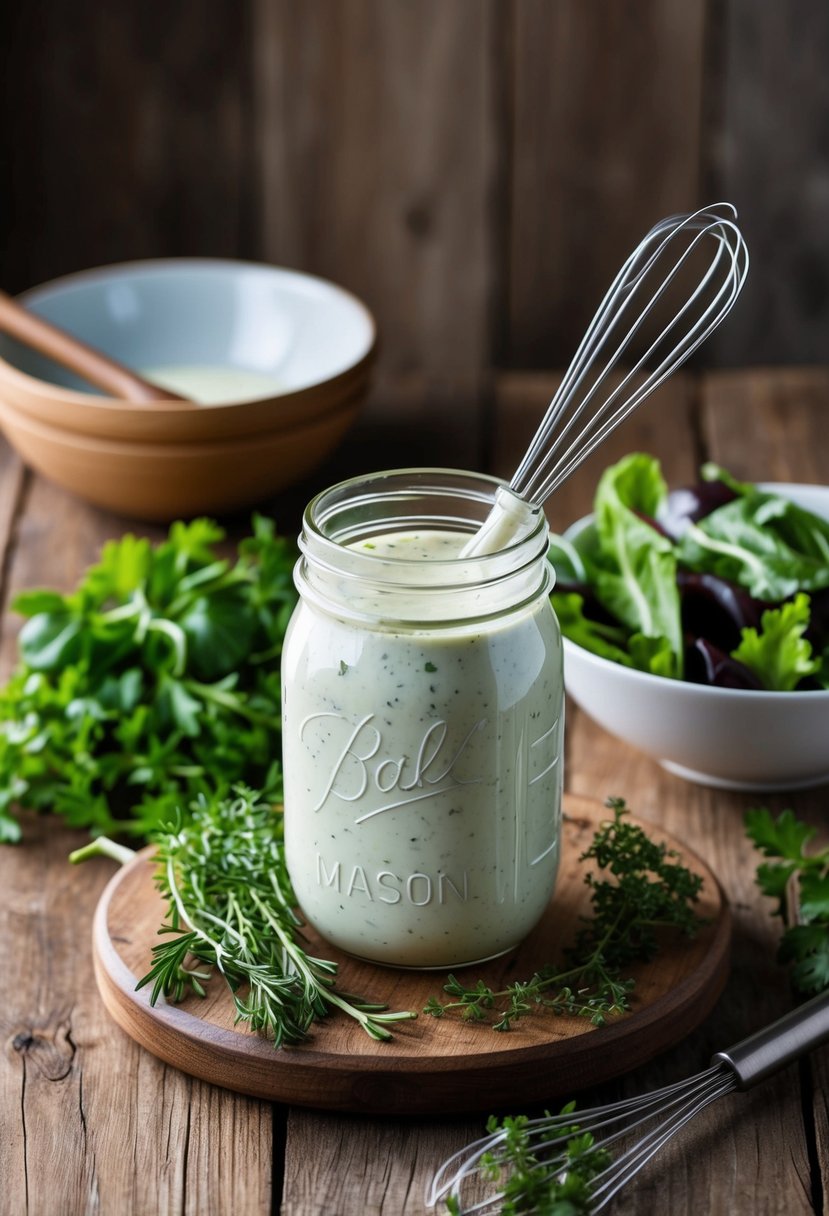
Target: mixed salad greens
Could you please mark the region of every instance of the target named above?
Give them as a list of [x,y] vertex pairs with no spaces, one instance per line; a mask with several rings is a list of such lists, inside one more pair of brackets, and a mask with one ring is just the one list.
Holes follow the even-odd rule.
[[669,492],[658,461],[648,454],[633,453],[604,471],[595,496],[593,522],[571,536],[553,536],[551,555],[557,578],[553,601],[565,637],[597,655],[650,674],[720,687],[780,691],[829,688],[829,522],[783,497],[737,480],[717,465],[704,465],[699,485]]

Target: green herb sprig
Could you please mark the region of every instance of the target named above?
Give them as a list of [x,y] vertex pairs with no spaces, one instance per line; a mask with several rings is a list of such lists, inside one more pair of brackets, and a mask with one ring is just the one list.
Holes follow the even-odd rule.
[[272,521],[255,516],[253,535],[241,542],[234,562],[218,555],[224,532],[208,519],[172,524],[167,539],[157,546],[129,534],[104,546],[99,560],[68,595],[45,589],[22,592],[12,606],[28,618],[20,634],[20,665],[0,695],[0,840],[15,841],[21,832],[13,811],[15,805],[58,812],[74,827],[89,827],[96,833],[128,832],[145,836],[200,794],[227,793],[239,780],[258,787],[277,800],[281,792],[279,732],[281,723],[279,661],[284,634],[296,597],[292,579],[295,548],[275,534]]
[[[612,1156],[609,1150],[596,1144],[592,1133],[580,1131],[576,1118],[571,1126],[560,1127],[556,1130],[553,1163],[541,1157],[531,1137],[531,1124],[527,1116],[520,1115],[499,1121],[493,1116],[487,1122],[487,1133],[503,1135],[497,1147],[481,1157],[480,1170],[484,1179],[501,1187],[500,1216],[524,1216],[528,1213],[538,1213],[544,1216],[588,1216],[592,1210],[591,1187],[594,1179],[611,1164]],[[461,1216],[462,1210],[458,1196],[449,1194],[445,1202],[447,1212],[452,1216]],[[561,1116],[575,1112],[575,1103],[571,1102],[561,1109]]]
[[[391,1039],[390,1024],[416,1017],[415,1012],[386,1012],[386,1006],[344,993],[336,987],[337,964],[308,953],[284,859],[281,813],[251,790],[239,786],[231,798],[201,797],[190,807],[186,822],[153,835],[157,850],[156,883],[168,906],[160,933],[168,939],[154,946],[152,967],[137,988],[152,984],[151,1001],[154,1005],[162,995],[177,1002],[190,992],[203,996],[212,976],[221,976],[232,992],[238,1021],[271,1038],[276,1047],[304,1041],[313,1022],[337,1010],[356,1021],[376,1041]],[[73,855],[75,861],[83,860],[95,850],[124,859],[122,847],[99,841]]]
[[650,960],[657,952],[659,931],[670,930],[691,938],[702,923],[695,910],[703,879],[683,865],[676,851],[650,838],[642,828],[626,820],[629,811],[623,798],[611,798],[606,803],[614,817],[601,825],[580,861],[592,860],[610,876],[601,878],[588,869],[584,880],[591,891],[591,911],[566,954],[566,964],[541,968],[527,980],[517,981],[496,992],[482,980],[467,985],[451,975],[442,989],[446,997],[431,997],[423,1011],[437,1018],[455,1013],[467,1021],[485,1023],[500,1031],[510,1031],[515,1021],[542,1007],[556,1014],[586,1017],[596,1026],[629,1008],[629,997],[635,982],[623,973],[631,963]]
[[[797,819],[790,809],[784,810],[775,818],[766,807],[747,811],[745,822],[747,834],[762,854],[770,859],[757,868],[757,883],[762,891],[777,901],[776,912],[786,924],[780,943],[778,957],[782,963],[791,964],[791,979],[796,990],[805,995],[816,993],[829,987],[829,847],[808,852],[807,847],[816,833],[815,829]],[[796,895],[797,923],[789,923],[790,909],[788,895]]]

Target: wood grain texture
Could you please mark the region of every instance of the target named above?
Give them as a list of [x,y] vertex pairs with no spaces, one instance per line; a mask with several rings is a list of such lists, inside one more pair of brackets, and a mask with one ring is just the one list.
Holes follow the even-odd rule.
[[786,5],[756,3],[752,0],[719,0],[711,5],[706,125],[701,146],[708,192],[735,202],[754,262],[741,302],[710,346],[706,361],[726,365],[826,361],[829,318],[829,244],[826,227],[829,186],[826,151],[829,134],[829,80],[825,68],[829,52],[829,10],[822,0],[800,0],[795,21]]
[[265,257],[329,276],[360,294],[381,319],[381,364],[394,374],[414,370],[451,376],[483,371],[487,362],[492,233],[489,206],[496,156],[491,108],[491,0],[419,0],[418,4],[357,0],[343,6],[315,0],[296,5],[287,0],[253,0],[253,28],[258,154],[261,177],[261,247]]
[[[4,440],[0,439],[0,611],[6,607],[7,598],[9,567],[15,542],[15,532],[31,477],[19,459]],[[2,663],[2,640],[4,631],[0,627],[0,663]]]
[[706,443],[706,457],[722,463],[738,477],[753,481],[771,480],[829,484],[829,368],[808,369],[767,369],[762,371],[710,373],[704,380],[703,431]]
[[[605,467],[634,450],[658,455],[667,479],[674,484],[692,481],[696,465],[696,384],[689,374],[680,372],[670,379],[638,408],[547,502],[545,510],[553,528],[560,531],[591,510],[597,481]],[[500,373],[495,382],[495,406],[488,464],[493,472],[508,479],[525,451],[561,378],[548,372]]]
[[198,1214],[206,1212],[269,1214],[271,1118],[268,1106],[208,1086],[169,1069],[113,1028],[97,997],[88,942],[89,923],[96,900],[112,869],[94,862],[76,869],[67,864],[67,853],[85,839],[47,817],[26,819],[23,846],[0,853],[3,899],[0,908],[0,966],[15,982],[5,986],[0,1021],[4,1051],[0,1061],[0,1144],[3,1148],[3,1188],[0,1211],[12,1216],[25,1212],[37,1216],[71,1216],[93,1212]]
[[444,1159],[481,1134],[480,1122],[365,1118],[346,1121],[334,1115],[296,1110],[290,1113],[288,1128],[292,1151],[288,1159],[281,1212],[283,1216],[425,1216],[437,1210],[425,1206],[424,1196],[436,1168]]
[[[0,1004],[0,1149],[3,1161],[2,1216],[80,1216],[87,1213],[159,1213],[194,1216],[207,1212],[264,1216],[271,1211],[271,1110],[267,1105],[220,1091],[176,1072],[142,1051],[112,1026],[96,995],[89,942],[91,916],[112,869],[95,861],[75,869],[67,863],[68,853],[86,839],[52,819],[26,816],[23,845],[0,850],[0,971],[7,979]],[[19,504],[20,514],[15,518],[10,500],[20,469],[0,441],[0,467],[9,480],[0,482],[0,526],[6,547],[8,595],[33,584],[69,588],[95,556],[104,540],[125,530],[128,522],[99,513],[35,477]],[[0,655],[3,679],[13,663],[17,619],[6,613]]]
[[821,0],[801,0],[795,21],[786,6],[742,0],[608,0],[601,7],[570,0],[351,0],[345,5],[323,0],[214,0],[208,20],[197,0],[185,0],[172,14],[132,0],[105,9],[89,0],[70,6],[34,0],[9,12],[0,45],[8,102],[0,115],[0,191],[7,202],[0,232],[0,282],[12,292],[80,267],[137,257],[196,253],[272,260],[333,276],[365,295],[384,321],[383,366],[433,375],[484,374],[491,366],[564,365],[615,266],[654,219],[722,196],[738,202],[755,265],[740,308],[701,356],[706,363],[819,361],[825,357],[829,256],[825,239],[828,15]]
[[3,286],[12,292],[71,270],[139,257],[188,254],[243,255],[249,251],[247,114],[248,110],[245,9],[231,0],[215,0],[208,15],[197,0],[187,0],[164,14],[138,2],[105,9],[88,0],[69,6],[35,0],[13,8],[9,37],[4,39],[4,79],[8,100],[2,114],[4,197],[9,200],[0,265]]
[[[245,1212],[267,1213],[271,1202],[290,1216],[423,1216],[422,1187],[444,1155],[482,1131],[482,1121],[373,1119],[292,1111],[271,1180],[270,1108],[182,1077],[131,1046],[100,1008],[84,946],[95,901],[111,867],[103,860],[69,872],[63,861],[78,836],[47,820],[27,820],[24,847],[0,852],[0,966],[12,982],[3,989],[3,1052],[0,1058],[0,1147],[3,1163],[2,1216],[24,1212],[27,1173],[31,1211],[45,1213]],[[757,800],[691,786],[618,743],[573,710],[568,720],[566,773],[570,791],[598,799],[620,792],[641,817],[663,825],[696,848],[725,882],[737,925],[732,976],[711,1018],[685,1041],[630,1076],[579,1096],[583,1105],[637,1092],[693,1073],[716,1051],[783,1011],[790,1002],[786,979],[774,958],[778,931],[768,901],[757,896],[752,874],[757,858],[742,834],[742,812]],[[809,1070],[792,1068],[751,1095],[736,1095],[717,1104],[675,1141],[614,1205],[624,1215],[817,1216],[829,1191],[829,1137],[826,1102],[829,1063],[826,1049],[812,1056]],[[641,446],[662,456],[672,481],[686,480],[701,456],[719,457],[741,475],[828,480],[825,411],[828,372],[766,372],[674,379],[678,409],[654,397],[601,459]],[[101,540],[126,528],[129,522],[77,507],[68,496],[25,476],[0,445],[0,530],[12,586],[73,583]],[[419,384],[412,376],[404,393],[375,403],[338,469],[345,475],[365,461],[402,465],[397,448],[383,449],[404,433],[423,450],[427,441],[417,432]],[[492,463],[506,472],[535,424],[553,378],[515,376],[499,383],[495,405],[500,438]],[[576,476],[550,506],[556,524],[566,523],[589,507],[592,485]],[[769,798],[774,811],[785,805],[826,831],[825,790]],[[288,497],[274,504],[287,528]],[[450,417],[451,395],[431,415]],[[2,653],[6,672],[13,652],[9,636]],[[279,1107],[273,1115],[278,1131],[286,1113]]]
[[[648,1059],[685,1036],[709,1013],[726,978],[731,923],[715,878],[686,852],[687,861],[704,879],[699,915],[708,922],[692,942],[679,941],[652,963],[630,969],[637,982],[631,1012],[597,1029],[582,1017],[531,1017],[503,1036],[451,1016],[438,1020],[425,1016],[394,1028],[393,1041],[377,1044],[353,1022],[338,1016],[315,1028],[307,1043],[275,1053],[268,1041],[236,1026],[236,1010],[227,986],[214,983],[205,1000],[192,996],[175,1005],[162,1000],[152,1007],[148,990],[135,987],[151,966],[151,950],[164,917],[164,904],[155,888],[153,862],[145,855],[115,875],[98,903],[93,932],[96,979],[105,1004],[117,1023],[141,1045],[188,1073],[247,1094],[298,1105],[372,1114],[440,1115],[550,1099],[585,1084],[594,1084]],[[600,804],[570,797],[566,800],[561,863],[554,897],[540,924],[513,954],[468,970],[497,991],[516,978],[527,978],[558,956],[591,908],[580,857],[608,811]],[[340,987],[393,1008],[421,1012],[430,997],[441,990],[441,974],[378,967],[352,959],[306,929],[312,953],[337,962]],[[669,847],[684,850],[682,843],[669,839]]]
[[509,240],[509,359],[513,366],[565,366],[618,267],[653,223],[664,216],[698,205],[699,129],[705,3],[701,0],[643,0],[634,7],[617,0],[597,6],[574,0],[514,0],[514,36],[511,201]]
[[[618,743],[577,710],[568,706],[567,784],[569,789],[593,798],[623,793],[638,814],[683,835],[718,872],[734,909],[735,927],[732,974],[715,1017],[683,1045],[620,1086],[621,1093],[639,1092],[696,1071],[712,1053],[780,1015],[791,1004],[785,977],[775,959],[779,929],[770,915],[770,902],[760,895],[753,881],[758,858],[744,836],[742,815],[759,798],[708,790],[682,781],[663,771],[655,762]],[[793,1213],[813,1212],[809,1129],[804,1123],[793,1068],[750,1096],[728,1098],[696,1118],[692,1135],[639,1182],[624,1211],[666,1210],[677,1216],[691,1216],[699,1211]],[[824,381],[819,373],[723,374],[706,376],[701,387],[701,430],[670,429],[665,418],[662,433],[649,436],[650,449],[668,460],[672,484],[692,478],[695,457],[717,459],[743,476],[802,479],[810,460],[807,437],[817,438],[812,428],[816,404],[804,390],[808,385],[819,399]],[[808,819],[817,817],[823,797],[819,791],[764,797],[775,812],[787,804]],[[638,418],[625,430],[631,447],[639,447]],[[762,1146],[786,1142],[786,1153],[767,1153]],[[825,1049],[812,1057],[818,1070],[827,1053]]]

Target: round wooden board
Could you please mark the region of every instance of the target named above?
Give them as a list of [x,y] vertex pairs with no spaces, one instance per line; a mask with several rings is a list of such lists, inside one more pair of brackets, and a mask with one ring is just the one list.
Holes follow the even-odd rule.
[[[320,1108],[375,1114],[450,1114],[549,1101],[632,1069],[683,1038],[705,1018],[722,990],[728,970],[731,916],[715,875],[685,846],[648,824],[648,832],[680,850],[687,864],[705,877],[699,913],[710,920],[693,941],[670,944],[655,962],[630,969],[636,980],[631,1012],[598,1029],[584,1019],[535,1012],[506,1034],[448,1017],[438,1020],[421,1014],[416,1021],[395,1024],[393,1041],[377,1044],[347,1018],[336,1015],[317,1026],[306,1044],[276,1051],[268,1041],[233,1024],[235,1010],[226,987],[218,981],[209,986],[207,998],[189,997],[178,1006],[161,1000],[152,1008],[148,988],[135,991],[136,981],[149,970],[151,949],[165,908],[154,886],[152,861],[147,850],[115,875],[101,896],[92,929],[96,979],[104,1004],[117,1023],[136,1041],[158,1057],[196,1077],[263,1099]],[[541,923],[520,948],[507,957],[468,970],[470,981],[483,977],[493,988],[528,976],[555,957],[571,937],[578,917],[589,909],[589,892],[583,881],[584,865],[578,860],[607,811],[592,801],[570,796],[565,799],[564,845],[557,892]],[[387,1003],[390,1008],[422,1010],[429,996],[441,991],[442,973],[390,970],[354,960],[309,934],[319,953],[340,963],[340,988]]]

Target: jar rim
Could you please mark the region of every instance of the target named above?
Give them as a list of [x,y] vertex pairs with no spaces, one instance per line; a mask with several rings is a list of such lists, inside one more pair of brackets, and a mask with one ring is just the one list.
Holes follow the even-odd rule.
[[[422,561],[411,557],[385,554],[378,556],[370,551],[353,547],[357,540],[407,527],[439,527],[471,536],[480,526],[494,505],[496,492],[508,486],[506,481],[492,475],[445,467],[411,467],[376,472],[342,480],[317,494],[305,507],[300,547],[307,557],[310,542],[314,560],[337,568],[341,555],[347,553],[350,560],[365,560],[365,571],[378,571],[381,566],[405,579],[406,571],[422,567]],[[532,561],[547,552],[549,528],[544,512],[539,508],[532,512],[529,525],[504,547],[495,553],[437,558],[429,562],[436,575],[444,569],[448,578],[461,567],[477,572],[482,582],[500,578],[516,569],[516,562]],[[326,531],[344,511],[391,501],[412,504],[418,496],[444,499],[455,504],[473,504],[479,508],[479,518],[461,514],[446,515],[390,516],[345,527],[336,535]]]

